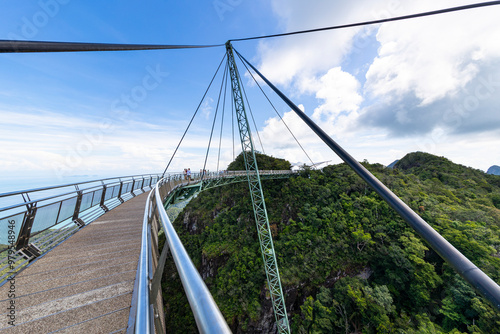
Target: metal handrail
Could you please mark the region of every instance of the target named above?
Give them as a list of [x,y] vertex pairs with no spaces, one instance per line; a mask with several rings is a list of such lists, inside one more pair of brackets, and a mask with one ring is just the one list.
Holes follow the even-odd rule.
[[[47,201],[55,198],[59,198],[72,195],[79,191],[82,192],[88,192],[107,186],[107,187],[120,185],[120,183],[128,183],[133,181],[135,177],[142,177],[142,179],[145,177],[156,177],[160,178],[160,174],[146,174],[144,175],[140,175],[121,177],[109,178],[91,181],[49,187],[18,191],[7,193],[0,194],[0,198],[26,194],[31,194],[35,192],[45,191],[62,188],[71,187],[75,187],[75,190],[60,194],[48,196],[40,199],[32,200],[9,206],[0,208],[0,212],[5,211],[32,204]],[[107,181],[108,180],[116,180],[109,183],[103,183],[100,185],[96,185],[81,189],[77,186],[90,183]]]
[[[170,250],[200,333],[231,333],[230,329],[222,315],[209,291],[181,242],[165,210],[165,204],[169,197],[182,187],[206,181],[243,176],[247,175],[247,171],[226,171],[222,172],[193,173],[190,180],[183,174],[177,174],[166,177],[158,181],[147,197],[143,222],[141,251],[138,264],[129,324],[127,333],[149,333],[162,332],[164,324],[161,319],[163,305],[161,300],[155,299],[159,294],[160,281],[163,273],[163,267],[168,249]],[[166,241],[161,255],[158,254],[158,249],[154,249],[153,240],[159,231],[160,225],[165,233]],[[265,171],[261,170],[260,175],[275,175],[296,174],[292,171]]]
[[203,280],[191,260],[174,229],[162,205],[158,188],[155,189],[156,197],[156,202],[161,221],[171,253],[177,268],[182,283],[199,329],[203,333],[232,333]]
[[[6,254],[7,250],[10,258],[16,261],[26,260],[31,261],[38,257],[81,228],[106,212],[133,197],[138,193],[151,189],[160,178],[161,174],[146,174],[130,176],[109,178],[91,181],[0,194],[0,201],[19,202],[0,208],[0,235],[3,246],[0,250],[0,271],[5,273],[0,277],[0,286],[10,276],[21,270],[24,264],[6,272],[9,267]],[[40,199],[29,199],[34,192],[48,191],[59,188],[60,194],[51,194]],[[62,188],[74,186],[72,192]],[[101,184],[89,185],[97,182]]]
[[[173,190],[172,183],[180,183],[189,184],[182,174],[160,180],[149,194],[146,203],[142,229],[141,252],[139,258],[136,289],[135,296],[135,317],[133,325],[129,326],[129,333],[133,330],[135,334],[155,333],[155,319],[159,318],[158,304],[151,299],[159,292],[150,289],[154,287],[159,288],[159,284],[153,281],[153,277],[159,280],[162,275],[155,272],[157,268],[153,265],[152,246],[152,234],[159,231],[151,231],[156,223],[160,223],[165,233],[166,240],[163,252],[170,250],[190,304],[197,324],[201,333],[231,333],[228,326],[209,291],[188,255],[166,213],[161,193],[168,185]],[[161,261],[157,265],[163,269]],[[198,175],[191,176],[198,179]],[[162,255],[163,261],[166,256]]]
[[146,176],[149,177],[154,176],[158,176],[163,175],[160,173],[155,173],[151,174],[140,174],[127,176],[113,177],[94,180],[80,182],[76,183],[72,183],[54,186],[30,189],[18,191],[4,193],[0,193],[0,198],[3,197],[22,194],[25,193],[30,193],[34,192],[50,190],[60,188],[68,187],[85,184],[104,181],[111,180],[117,180],[116,183],[120,183],[121,179],[132,179],[136,177],[142,177]]
[[146,209],[144,214],[141,243],[141,249],[138,266],[137,280],[138,280],[137,304],[136,327],[135,333],[140,334],[147,334],[151,333],[151,322],[152,314],[150,314],[149,281],[149,254],[150,250],[148,236],[148,231],[150,219],[150,211],[151,199],[155,192],[156,185],[154,189],[149,194],[146,203]]

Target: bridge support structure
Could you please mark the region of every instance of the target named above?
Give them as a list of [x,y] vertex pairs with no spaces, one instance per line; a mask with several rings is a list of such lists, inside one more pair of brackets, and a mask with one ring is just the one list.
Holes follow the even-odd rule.
[[288,318],[281,283],[267,212],[257,163],[249,124],[245,109],[241,86],[241,81],[236,64],[231,43],[227,41],[226,46],[232,91],[236,113],[240,137],[245,164],[254,214],[268,285],[278,330],[278,333],[290,333]]

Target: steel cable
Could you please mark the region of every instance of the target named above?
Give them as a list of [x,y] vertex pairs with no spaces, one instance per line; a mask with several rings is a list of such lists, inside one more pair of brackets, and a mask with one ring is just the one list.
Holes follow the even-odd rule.
[[197,108],[188,125],[175,150],[162,175],[162,177],[164,177],[166,172],[168,169],[176,153],[182,142],[190,127],[200,108],[200,107],[204,100],[221,66],[223,62],[226,57],[225,53],[214,75],[211,80],[209,85],[204,94]]

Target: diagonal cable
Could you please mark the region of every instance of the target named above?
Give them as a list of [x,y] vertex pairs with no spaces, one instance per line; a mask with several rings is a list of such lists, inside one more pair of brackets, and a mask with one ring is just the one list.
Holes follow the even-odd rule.
[[228,69],[228,64],[226,61],[226,65],[223,76],[222,75],[221,85],[217,102],[217,104],[212,125],[210,136],[208,144],[207,151],[205,158],[205,161],[203,167],[201,180],[203,180],[205,176],[204,170],[205,171],[209,153],[212,139],[215,126],[217,118],[219,107],[220,102],[224,85],[225,79]]
[[489,1],[491,2],[476,3],[462,6],[454,7],[431,11],[395,17],[383,19],[341,25],[305,30],[269,35],[250,37],[228,40],[231,41],[246,41],[250,40],[263,39],[310,33],[332,30],[355,27],[397,21],[410,19],[447,13],[467,10],[477,8],[498,5],[500,5],[500,1]]
[[261,138],[256,124],[252,110],[249,102],[248,99],[243,83],[241,83],[242,91],[243,89],[243,94],[245,97],[246,102],[252,119],[258,139],[262,149],[262,153],[266,154],[265,153]]
[[[310,127],[327,146],[334,152],[382,198],[388,204],[428,243],[431,248],[471,285],[474,289],[491,303],[495,307],[500,310],[500,286],[467,258],[417,214],[404,202],[337,143],[323,130],[315,123],[284,94],[250,63],[242,56],[241,57],[277,95],[303,120],[306,125]],[[237,53],[239,52],[232,48]]]
[[219,171],[219,167],[221,148],[222,138],[224,121],[225,109],[226,101],[227,83],[228,79],[227,70],[227,63],[226,66],[226,73],[224,79],[224,94],[222,108],[223,106],[221,121],[221,126],[219,142],[219,147],[217,165],[217,171]]
[[250,71],[248,67],[239,54],[240,53],[236,53],[245,67],[247,71],[248,71],[259,88],[270,104],[280,119],[288,130],[304,153],[307,157],[311,163],[313,165],[315,164],[314,163],[303,147],[293,133],[281,116],[271,101],[258,82],[255,78],[251,71]]
[[199,104],[186,129],[177,146],[174,152],[163,173],[162,178],[163,178],[171,163],[186,134],[190,127],[200,108],[211,86],[222,64],[226,57],[225,53],[214,75],[211,80],[209,85],[204,94]]

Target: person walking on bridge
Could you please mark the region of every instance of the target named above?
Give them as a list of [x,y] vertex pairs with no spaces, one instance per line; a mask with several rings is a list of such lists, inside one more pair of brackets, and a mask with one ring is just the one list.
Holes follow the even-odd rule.
[[190,181],[191,181],[191,171],[189,167],[187,170],[187,180]]

